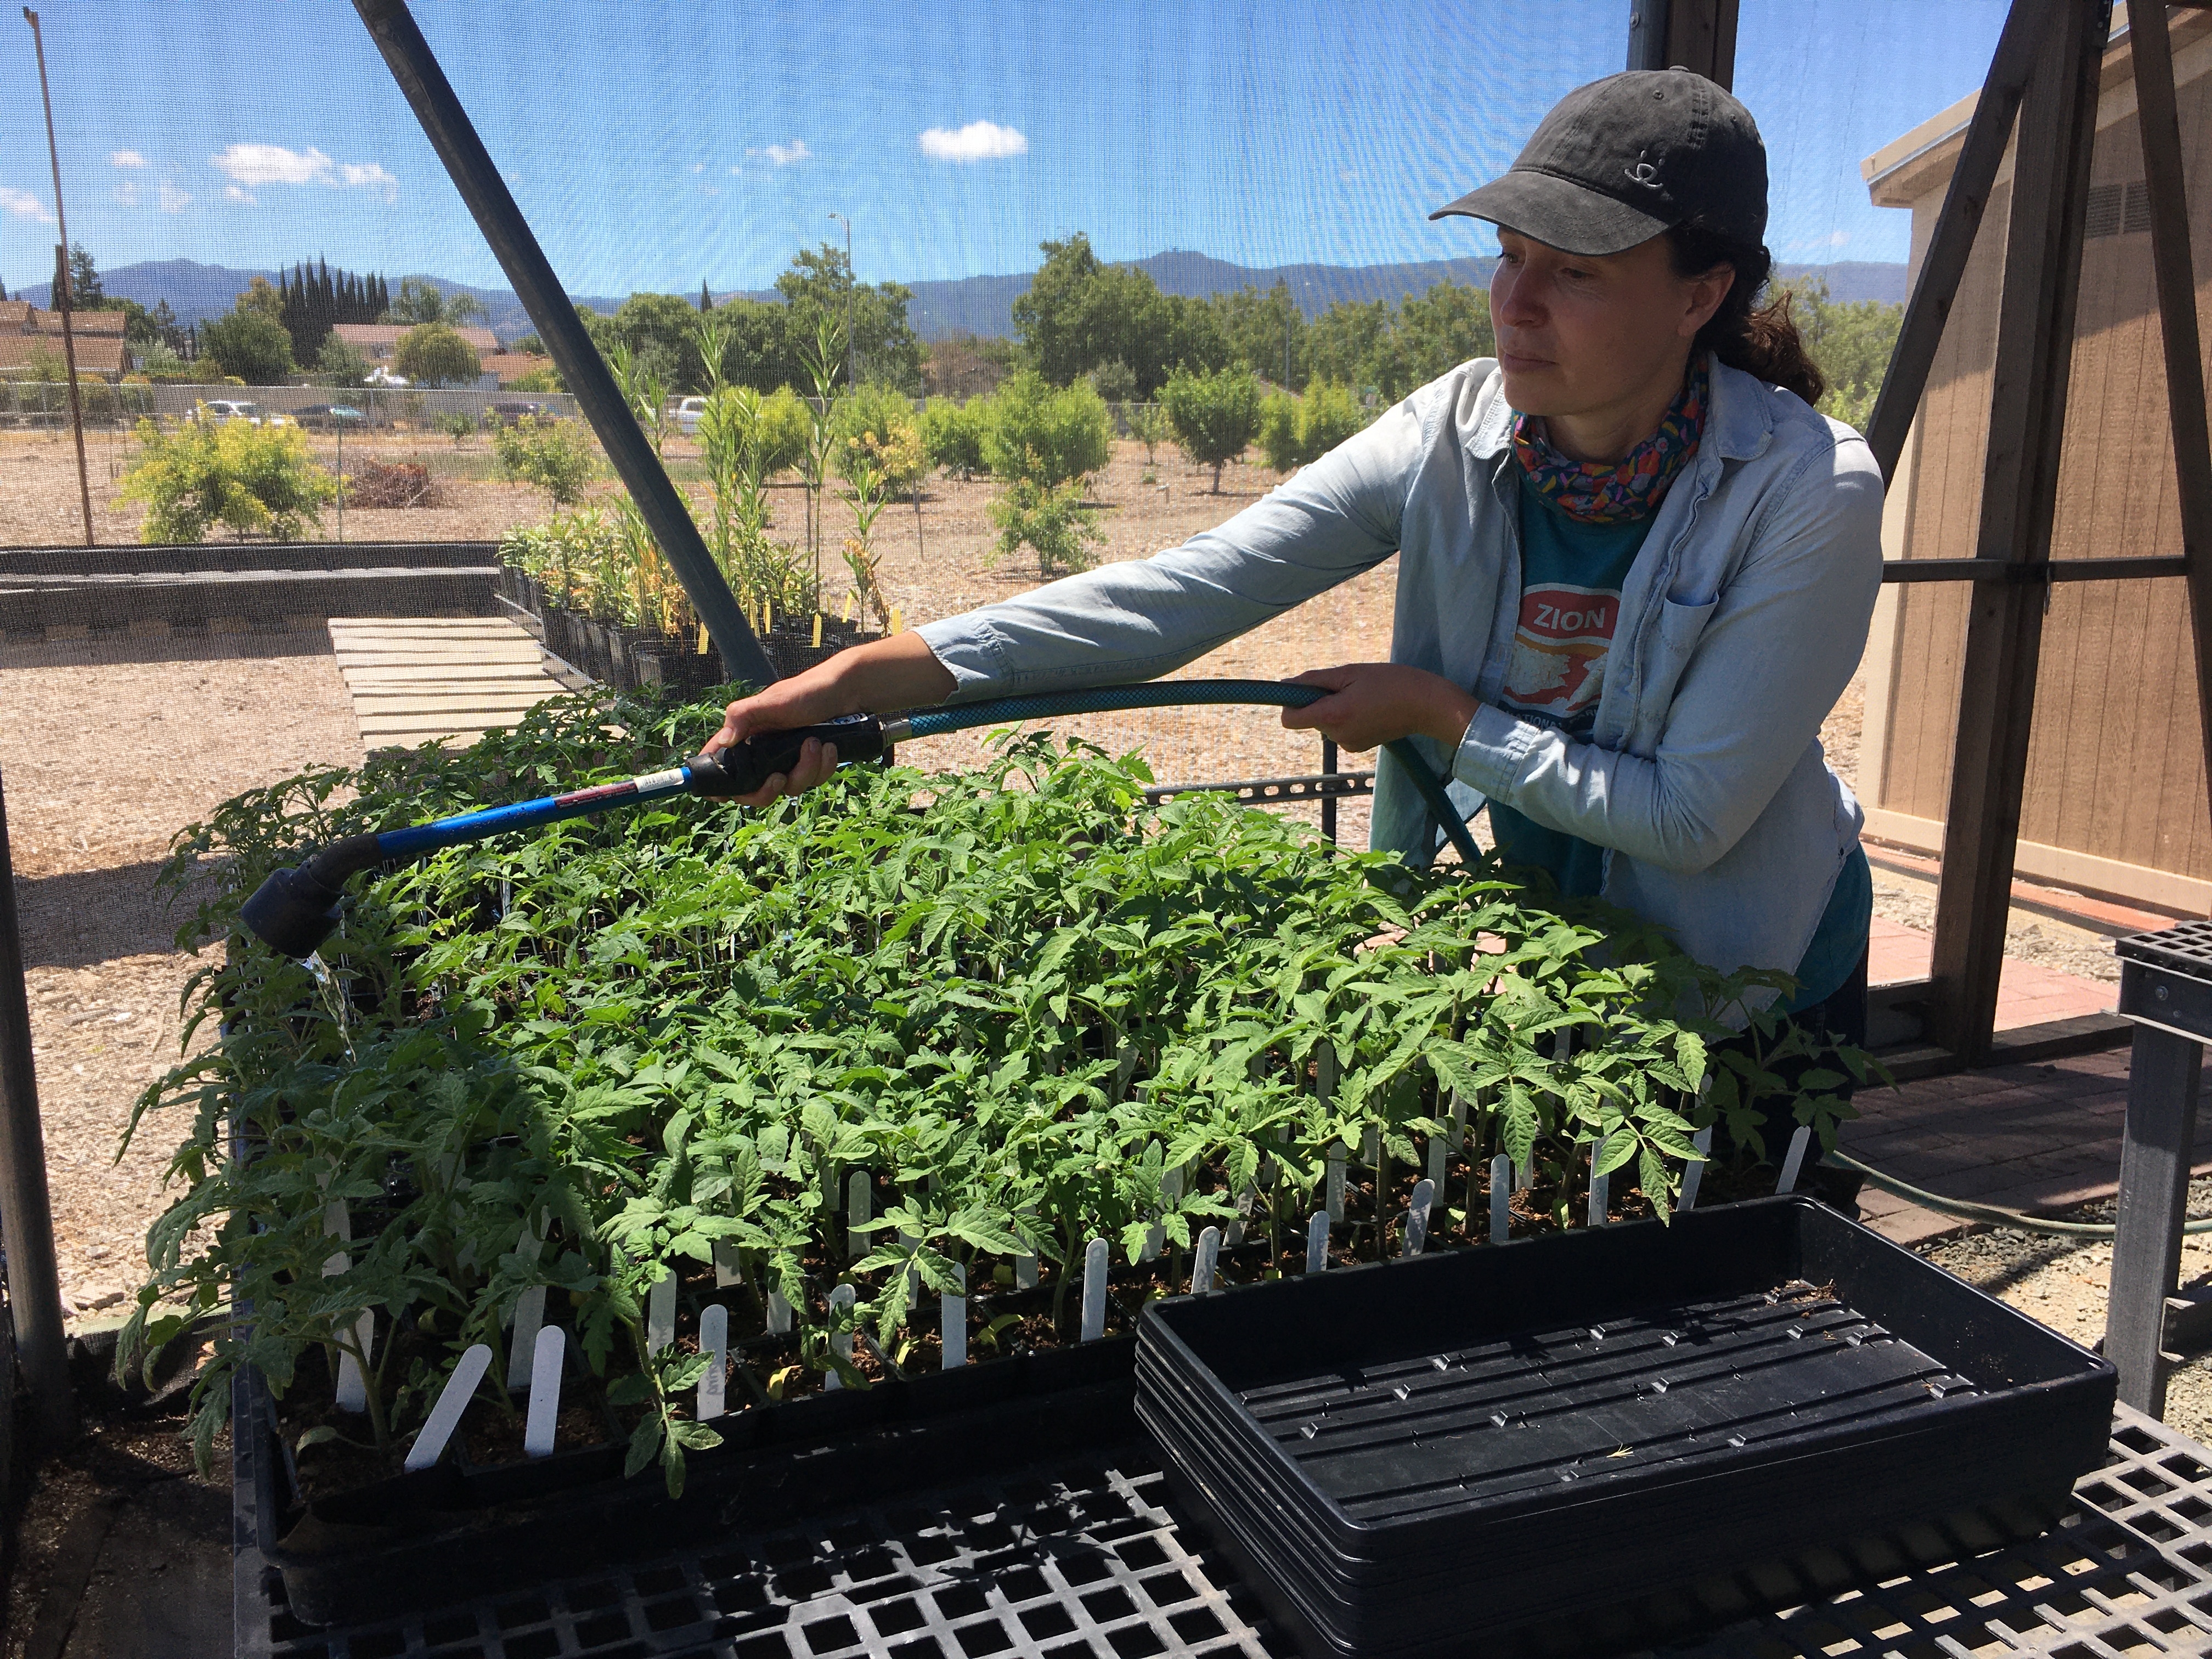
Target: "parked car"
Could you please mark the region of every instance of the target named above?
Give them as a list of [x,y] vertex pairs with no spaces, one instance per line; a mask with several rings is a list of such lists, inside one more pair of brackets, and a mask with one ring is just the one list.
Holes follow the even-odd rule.
[[367,426],[369,419],[362,410],[348,405],[312,404],[296,410],[293,417],[301,427],[319,429],[342,429]]
[[211,423],[220,425],[239,420],[255,426],[281,427],[290,423],[289,417],[279,412],[264,410],[259,404],[249,401],[232,399],[210,399],[202,403],[185,418],[197,421],[204,417]]
[[521,400],[496,400],[487,405],[485,411],[486,422],[506,426],[513,426],[524,417],[542,417],[544,413],[544,406],[538,403]]
[[685,436],[695,436],[699,422],[705,410],[708,399],[701,396],[686,396],[678,400],[672,411],[672,417]]

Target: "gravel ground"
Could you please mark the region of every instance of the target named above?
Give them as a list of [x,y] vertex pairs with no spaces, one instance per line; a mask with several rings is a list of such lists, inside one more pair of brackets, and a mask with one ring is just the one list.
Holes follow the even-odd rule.
[[199,959],[174,951],[171,939],[180,916],[167,908],[152,881],[173,834],[233,793],[319,763],[358,763],[362,750],[325,634],[232,636],[223,648],[248,655],[179,661],[155,643],[13,645],[0,652],[0,761],[23,933],[33,1042],[63,1286],[73,1316],[112,1309],[139,1281],[144,1231],[163,1206],[159,1179],[178,1130],[159,1123],[118,1162],[116,1152],[134,1099],[179,1054],[179,1000]]
[[[2112,1257],[2111,1242],[2083,1242],[2004,1228],[1977,1231],[1917,1247],[1923,1256],[2085,1346],[2094,1346],[2103,1338],[2109,1294]],[[2192,1356],[2170,1379],[2166,1422],[2201,1443],[2212,1441],[2212,1353]],[[2185,1287],[2212,1281],[2212,1234],[2185,1238],[2179,1281]],[[2212,1218],[2212,1177],[2197,1177],[2191,1185],[2187,1213],[2192,1218]],[[2109,1199],[2083,1207],[2061,1218],[2110,1223],[2115,1206]]]

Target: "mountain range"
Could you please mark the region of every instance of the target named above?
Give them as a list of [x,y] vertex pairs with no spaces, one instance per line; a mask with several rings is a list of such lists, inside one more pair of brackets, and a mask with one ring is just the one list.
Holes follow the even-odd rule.
[[[1349,267],[1312,264],[1249,268],[1194,252],[1170,250],[1133,263],[1167,293],[1197,297],[1255,286],[1265,290],[1283,281],[1306,316],[1316,316],[1338,301],[1395,301],[1445,280],[1486,285],[1494,262],[1483,258]],[[120,265],[100,275],[106,292],[149,307],[165,298],[181,323],[196,323],[227,313],[257,274],[275,282],[277,270],[242,270],[174,259]],[[1032,279],[1025,273],[913,283],[908,320],[926,341],[963,331],[981,336],[1007,336],[1012,332],[1012,307]],[[1906,267],[1897,263],[1844,262],[1819,266],[1784,264],[1777,269],[1784,279],[1812,275],[1826,279],[1832,300],[1899,302],[1906,296]],[[506,342],[535,331],[514,294],[429,276],[425,279],[449,295],[470,294],[485,307],[487,326]],[[621,304],[619,296],[571,295],[577,307],[611,313]],[[49,301],[48,283],[19,289],[15,295],[43,307]],[[735,296],[772,301],[779,297],[770,289],[716,294],[718,302]]]

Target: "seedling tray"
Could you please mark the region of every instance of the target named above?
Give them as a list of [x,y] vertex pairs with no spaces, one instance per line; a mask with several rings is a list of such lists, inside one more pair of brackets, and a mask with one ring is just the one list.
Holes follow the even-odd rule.
[[753,1408],[715,1419],[725,1444],[690,1455],[684,1495],[669,1498],[657,1465],[625,1480],[622,1443],[605,1444],[495,1467],[472,1467],[457,1459],[309,1503],[291,1481],[270,1400],[256,1372],[240,1371],[234,1409],[239,1439],[257,1441],[255,1509],[270,1539],[263,1553],[282,1577],[290,1615],[308,1626],[355,1623],[586,1568],[606,1559],[611,1537],[641,1550],[694,1535],[726,1513],[766,1526],[880,1487],[890,1468],[903,1481],[955,1480],[991,1447],[1036,1458],[1091,1441],[1096,1413],[1127,1411],[1132,1341],[1125,1336]]
[[2113,1370],[2097,1357],[1808,1199],[1789,1196],[1481,1249],[1166,1302],[1148,1310],[1139,1340],[1138,1413],[1164,1449],[1170,1480],[1310,1654],[1421,1654],[1536,1620],[1592,1593],[1624,1597],[1857,1535],[1990,1505],[2057,1515],[2073,1481],[2103,1456],[2116,1388]]

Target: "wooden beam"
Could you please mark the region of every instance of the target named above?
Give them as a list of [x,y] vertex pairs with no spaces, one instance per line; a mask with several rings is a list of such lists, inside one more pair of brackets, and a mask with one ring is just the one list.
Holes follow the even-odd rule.
[[1892,480],[1963,275],[2039,50],[2059,24],[2059,14],[2081,0],[2013,0],[1917,278],[1865,436],[1887,481]]
[[[2022,94],[1994,364],[1977,556],[2039,568],[2048,559],[2073,344],[2087,191],[2103,49],[2109,32],[2110,0],[2064,0]],[[1987,1060],[1992,1036],[2035,691],[2044,602],[2039,581],[1983,581],[1972,587],[1932,956],[1931,1036],[1976,1066]]]
[[1657,70],[1677,66],[1692,70],[1726,88],[1731,88],[1738,21],[1738,0],[1638,0],[1632,10],[1628,70]]
[[2152,258],[2160,306],[2165,365],[2199,696],[2201,735],[2208,780],[2212,780],[2212,434],[2209,434],[2186,195],[2167,19],[2162,3],[2130,7],[2130,30],[2138,116],[2149,214]]
[[2188,561],[2182,556],[2143,556],[2051,561],[2039,568],[2029,568],[2006,560],[1975,558],[1905,559],[1884,561],[1882,580],[1892,584],[1951,580],[1990,580],[2026,581],[2036,584],[2106,580],[2152,580],[2188,574]]

